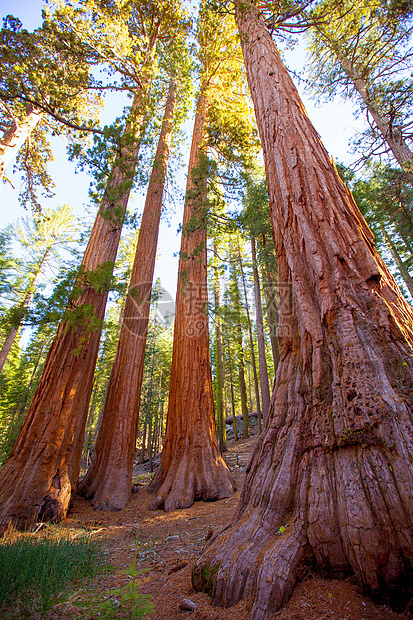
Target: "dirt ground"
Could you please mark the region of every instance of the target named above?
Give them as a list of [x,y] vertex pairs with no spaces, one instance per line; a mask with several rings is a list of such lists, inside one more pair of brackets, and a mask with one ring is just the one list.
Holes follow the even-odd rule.
[[[119,572],[129,566],[136,556],[138,566],[145,570],[140,582],[140,592],[151,595],[155,610],[151,620],[183,620],[188,617],[198,620],[249,620],[249,602],[241,602],[234,607],[225,609],[212,606],[210,597],[205,594],[194,592],[191,585],[191,570],[205,543],[206,537],[226,523],[233,514],[239,498],[246,464],[255,439],[249,439],[231,443],[226,458],[236,480],[238,489],[234,497],[214,503],[196,502],[191,508],[166,514],[161,511],[148,511],[150,497],[145,490],[145,474],[138,479],[139,489],[126,509],[120,512],[95,512],[88,503],[81,499],[77,499],[63,526],[74,530],[87,530],[93,538],[99,539],[108,553],[112,565],[115,569],[87,586],[89,591],[110,593],[112,589],[123,585],[127,577]],[[292,597],[285,607],[273,616],[271,620],[406,620],[413,615],[397,613],[384,605],[376,605],[350,580],[327,580],[313,575],[296,587]],[[69,596],[68,602],[55,607],[48,616],[48,620],[70,620],[85,615],[79,608],[86,595],[81,589]],[[192,611],[181,610],[180,605],[184,599],[188,599],[197,607]],[[91,615],[90,620],[98,620],[98,616]]]

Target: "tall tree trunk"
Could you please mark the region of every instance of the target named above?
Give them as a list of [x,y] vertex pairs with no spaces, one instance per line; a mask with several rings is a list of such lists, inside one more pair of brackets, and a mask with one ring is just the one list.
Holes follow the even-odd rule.
[[236,413],[235,402],[234,387],[233,374],[232,370],[231,355],[229,336],[227,339],[228,361],[228,365],[230,381],[230,390],[231,398],[232,416],[233,422],[234,438],[237,442],[239,438],[238,435],[238,431],[236,421]]
[[365,590],[382,591],[413,570],[413,472],[410,460],[413,454],[413,313],[375,249],[372,235],[349,192],[344,186],[305,112],[301,100],[256,9],[249,3],[236,2],[236,15],[264,153],[273,224],[276,232],[280,282],[291,288],[280,312],[280,361],[267,427],[256,446],[248,470],[236,516],[230,526],[214,540],[196,566],[193,576],[195,587],[205,587],[206,577],[216,603],[228,606],[251,596],[253,620],[267,619],[286,601],[307,563],[332,576],[353,573]]
[[391,237],[388,233],[384,225],[380,224],[379,225],[382,233],[386,244],[390,250],[392,254],[394,260],[409,292],[413,299],[413,281],[402,259],[399,254],[396,246],[393,241]]
[[209,354],[209,339],[207,306],[206,187],[202,149],[204,144],[208,102],[202,85],[197,105],[189,164],[183,223],[177,292],[173,348],[166,435],[160,464],[148,490],[157,495],[149,507],[166,511],[191,506],[195,499],[215,500],[230,496],[234,492],[235,486],[233,479],[219,452],[216,436],[212,382]]
[[[274,366],[274,370],[276,371],[279,363],[279,350],[277,333],[279,320],[275,289],[276,289],[274,276],[267,266],[262,263],[261,268],[263,275],[263,285],[265,298],[267,317],[269,328],[270,340]],[[263,243],[263,247],[265,247],[266,243],[265,235],[262,236]]]
[[19,307],[18,315],[5,340],[2,348],[0,352],[0,373],[2,372],[3,368],[24,318],[28,307],[33,297],[34,291],[39,277],[43,270],[50,252],[50,247],[45,250],[45,251],[37,268],[25,292],[25,295],[23,300]]
[[43,373],[19,436],[11,454],[0,473],[0,527],[4,529],[10,521],[20,529],[30,528],[39,520],[57,522],[66,516],[72,493],[76,487],[79,474],[85,427],[108,291],[118,247],[124,215],[133,181],[139,151],[144,93],[139,92],[135,97],[122,140],[123,145],[113,167],[105,192],[83,259],[80,273],[68,307],[69,317],[61,323],[48,354]]
[[[158,452],[158,448],[160,435],[161,423],[161,415],[162,405],[160,397],[161,392],[163,372],[161,367],[161,371],[159,376],[159,380],[157,398],[157,403],[155,415],[155,421],[153,437],[151,448],[152,454],[156,456]],[[150,471],[153,471],[152,465]]]
[[146,454],[146,443],[148,424],[148,418],[149,414],[148,413],[145,415],[142,433],[142,441],[140,453],[139,463],[142,464],[145,462]]
[[92,499],[93,505],[96,509],[122,510],[131,498],[133,459],[138,428],[139,413],[151,295],[163,194],[168,160],[176,96],[174,82],[171,82],[164,114],[164,118],[147,194],[125,308],[123,321],[115,359],[111,373],[101,425],[96,445],[95,457],[91,467],[85,478],[79,486],[78,492],[88,499]]
[[30,105],[27,109],[27,114],[21,121],[15,120],[10,128],[5,133],[3,137],[0,141],[0,180],[4,177],[6,168],[12,161],[16,157],[18,152],[25,142],[42,119],[43,117],[43,113],[37,110]]
[[232,265],[234,290],[235,296],[234,302],[236,313],[236,339],[238,363],[238,374],[240,390],[241,405],[243,424],[243,437],[246,438],[250,437],[249,430],[249,420],[247,400],[247,393],[245,377],[245,367],[242,332],[241,319],[241,306],[240,295],[237,272],[235,263],[235,259]]
[[227,450],[226,429],[223,386],[224,376],[223,352],[222,332],[220,310],[220,287],[217,254],[217,244],[214,240],[214,292],[215,314],[215,330],[216,352],[216,397],[217,417],[218,435],[219,445],[221,453]]
[[264,422],[265,423],[267,419],[270,402],[270,396],[267,363],[266,358],[265,343],[261,295],[259,276],[257,265],[256,245],[254,237],[251,238],[252,263],[254,282],[254,295],[256,311],[258,349],[260,376],[260,381],[262,401],[262,411]]
[[[250,345],[251,355],[251,361],[253,370],[257,415],[258,416],[259,432],[261,433],[262,429],[261,412],[259,386],[254,345],[252,330],[251,320],[249,311],[247,291],[240,250],[239,245],[238,246],[238,259],[243,287],[246,311]],[[252,410],[252,400],[250,396],[251,404],[251,412]]]

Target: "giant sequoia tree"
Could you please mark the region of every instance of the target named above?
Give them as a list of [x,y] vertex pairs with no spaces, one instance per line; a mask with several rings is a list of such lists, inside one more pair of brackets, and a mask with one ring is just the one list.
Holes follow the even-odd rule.
[[146,343],[153,275],[155,264],[159,224],[173,122],[173,117],[176,95],[176,86],[173,80],[170,85],[163,124],[148,189],[124,314],[117,352],[112,370],[97,441],[94,461],[79,488],[79,493],[92,501],[95,508],[117,510],[123,509],[129,501],[132,484],[132,471],[139,416],[140,397],[143,375]]
[[[227,497],[234,492],[235,486],[231,475],[220,454],[217,442],[214,415],[214,402],[209,352],[207,277],[207,232],[208,198],[207,177],[210,164],[207,158],[208,143],[207,127],[211,133],[211,105],[217,127],[219,115],[225,115],[224,109],[219,109],[219,91],[225,89],[224,82],[229,79],[229,73],[225,63],[229,63],[237,46],[233,31],[226,20],[222,21],[202,6],[198,26],[199,56],[201,68],[201,82],[196,111],[188,171],[180,256],[174,331],[174,339],[166,433],[160,465],[147,491],[157,494],[151,505],[152,509],[162,508],[166,511],[190,506],[196,499],[213,500]],[[233,80],[238,78],[233,72]]]
[[[162,7],[155,1],[145,4],[145,11],[125,15],[135,27],[129,29],[123,24],[124,31],[135,36],[134,45],[139,47],[139,55],[131,43],[127,50],[132,49],[132,61],[135,72],[135,93],[126,124],[117,148],[98,214],[84,256],[78,278],[71,297],[65,319],[60,325],[47,358],[43,374],[12,453],[1,471],[0,484],[0,526],[4,528],[10,521],[20,528],[32,526],[37,520],[58,521],[66,515],[72,494],[78,480],[85,427],[106,302],[126,208],[133,184],[140,146],[143,120],[147,109],[148,93],[155,69],[156,47],[160,39],[173,37],[173,28],[168,17],[173,17],[176,7],[173,1]],[[118,9],[109,6],[110,17],[116,17]],[[82,24],[86,31],[92,27],[89,21]]]
[[231,475],[220,454],[217,441],[214,416],[214,402],[210,362],[207,302],[207,275],[206,222],[207,196],[205,172],[205,154],[201,151],[205,141],[205,132],[207,117],[207,97],[205,92],[207,84],[203,82],[197,105],[188,173],[183,223],[175,317],[174,340],[165,441],[160,465],[148,489],[157,495],[150,505],[153,510],[161,508],[167,511],[190,506],[197,498],[209,501],[225,498],[233,493],[235,486]]
[[280,360],[267,425],[253,453],[235,519],[212,543],[198,562],[192,577],[196,588],[210,588],[215,602],[228,607],[241,599],[252,598],[252,619],[268,618],[286,601],[307,564],[331,575],[354,574],[365,590],[380,591],[413,571],[413,470],[413,391],[412,326],[413,314],[375,250],[372,235],[349,192],[342,183],[305,112],[297,92],[256,9],[251,3],[236,2],[236,15],[264,153],[273,224],[276,235],[281,299],[279,336]]

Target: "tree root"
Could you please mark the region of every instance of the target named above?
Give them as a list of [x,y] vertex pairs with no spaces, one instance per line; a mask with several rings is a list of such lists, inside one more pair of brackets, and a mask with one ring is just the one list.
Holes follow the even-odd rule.
[[151,501],[150,510],[158,510],[162,509],[166,512],[189,507],[197,500],[214,501],[230,497],[236,490],[235,483],[231,474],[222,458],[217,454],[215,460],[212,455],[213,450],[209,445],[202,450],[186,450],[183,454],[175,456],[170,465],[166,474],[162,462],[157,471],[154,478],[148,488],[148,493],[156,493],[156,497]]
[[[300,581],[310,566],[325,575],[339,577],[353,573],[362,587],[371,594],[388,589],[413,567],[413,537],[412,498],[404,497],[395,480],[406,474],[404,461],[393,452],[390,463],[382,448],[351,445],[332,452],[316,449],[301,456],[299,470],[292,466],[292,472],[298,471],[297,484],[291,487],[292,494],[290,507],[280,487],[279,497],[273,489],[271,504],[265,509],[264,502],[259,505],[242,507],[242,502],[249,494],[246,487],[253,488],[252,479],[258,470],[250,472],[244,487],[238,514],[231,525],[214,539],[196,564],[193,573],[194,589],[210,592],[215,604],[228,608],[241,600],[252,599],[251,620],[265,620],[278,610],[288,599],[297,581]],[[259,463],[265,444],[264,439],[254,461]],[[284,479],[280,467],[276,475],[279,481]],[[261,487],[261,492],[268,502],[268,493]],[[413,475],[410,470],[409,489],[413,483]],[[272,479],[274,469],[267,476]]]

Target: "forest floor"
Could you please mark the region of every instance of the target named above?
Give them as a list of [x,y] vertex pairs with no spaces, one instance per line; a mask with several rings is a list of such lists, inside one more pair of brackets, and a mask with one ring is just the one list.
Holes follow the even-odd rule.
[[[108,555],[113,569],[86,586],[79,584],[66,602],[55,607],[47,616],[48,620],[70,620],[85,617],[84,602],[92,595],[105,594],[109,597],[114,588],[120,588],[129,578],[120,572],[131,565],[136,557],[139,568],[144,570],[140,580],[140,592],[151,596],[156,611],[150,616],[151,620],[183,620],[189,617],[194,620],[249,620],[249,602],[241,602],[234,607],[225,609],[212,606],[210,597],[203,593],[194,592],[191,585],[191,570],[203,547],[207,536],[223,526],[232,516],[238,501],[244,476],[244,472],[255,438],[230,443],[226,458],[236,480],[238,490],[232,498],[212,503],[197,502],[188,509],[165,513],[161,511],[149,511],[148,507],[151,497],[145,491],[145,475],[139,478],[139,491],[133,495],[129,506],[121,512],[95,512],[88,503],[78,498],[63,525],[75,533],[87,531],[92,538],[100,541]],[[374,604],[351,580],[327,580],[311,574],[308,579],[298,585],[287,605],[273,616],[271,620],[405,620],[413,616],[395,612],[383,605]],[[188,599],[197,606],[193,611],[184,611],[179,607],[184,599]],[[99,614],[87,615],[88,620],[98,620]]]

